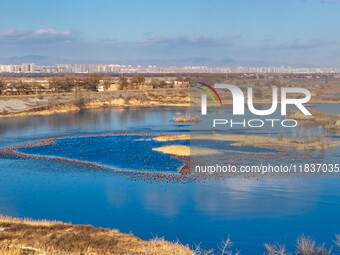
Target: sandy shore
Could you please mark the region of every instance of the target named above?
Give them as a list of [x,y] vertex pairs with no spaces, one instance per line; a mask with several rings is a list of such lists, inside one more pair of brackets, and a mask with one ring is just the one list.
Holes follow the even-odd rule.
[[217,154],[220,152],[217,150],[206,149],[194,148],[190,148],[189,146],[177,145],[168,145],[170,146],[165,146],[158,148],[154,148],[151,150],[156,151],[169,155],[184,156],[203,155],[212,155]]
[[0,216],[0,254],[42,254],[100,254],[139,254],[162,255],[174,254],[183,255],[194,254],[189,248],[178,243],[164,241],[163,239],[156,239],[149,241],[144,241],[130,234],[122,234],[115,230],[105,229],[82,225],[74,225],[57,222],[23,220]]

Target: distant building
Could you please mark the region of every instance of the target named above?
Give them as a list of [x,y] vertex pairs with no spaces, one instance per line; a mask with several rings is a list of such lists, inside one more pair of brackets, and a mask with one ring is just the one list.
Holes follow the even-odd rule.
[[112,82],[107,81],[105,82],[104,80],[100,80],[99,83],[98,87],[97,85],[97,90],[98,92],[111,91],[115,91],[119,90],[120,84]]
[[104,85],[98,85],[97,87],[97,91],[100,92],[104,92]]
[[186,87],[190,86],[190,82],[186,81],[174,81],[174,86],[175,88]]
[[52,66],[41,65],[37,65],[33,63],[25,63],[21,65],[0,65],[0,72],[7,73],[122,73],[120,74],[129,73],[141,73],[145,72],[150,73],[219,73],[254,74],[313,74],[332,75],[340,73],[340,68],[332,67],[308,68],[294,68],[290,66],[273,66],[251,67],[244,67],[240,66],[228,67],[188,66],[179,67],[177,66],[171,66],[159,67],[152,65],[143,68],[141,65],[134,66],[130,65],[106,64],[77,64],[73,65],[67,64],[60,64]]
[[22,72],[27,73],[35,73],[35,64],[33,63],[24,63],[22,66]]

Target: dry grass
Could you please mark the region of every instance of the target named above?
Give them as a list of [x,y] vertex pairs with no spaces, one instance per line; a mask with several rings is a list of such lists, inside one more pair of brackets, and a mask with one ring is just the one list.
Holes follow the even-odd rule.
[[315,241],[311,240],[309,237],[306,237],[302,236],[298,238],[297,243],[297,247],[296,254],[299,255],[327,255],[331,254],[332,248],[328,249],[325,248],[325,244],[320,245],[322,246],[317,246]]
[[[212,250],[202,250],[198,245],[194,251],[178,242],[167,242],[163,238],[155,237],[148,242],[140,239],[131,235],[123,234],[113,230],[81,225],[74,225],[57,222],[24,220],[0,216],[0,255],[81,255],[105,255],[109,254],[168,255],[237,255],[242,253],[235,248],[233,243],[229,237],[223,241],[216,251]],[[336,235],[336,239],[330,248],[326,248],[326,244],[317,245],[316,242],[308,237],[302,236],[297,239],[296,249],[293,254],[287,250],[284,245],[276,244],[264,244],[265,250],[265,255],[324,255],[339,254],[340,250],[340,235]]]
[[287,252],[285,247],[284,245],[276,244],[273,245],[269,244],[264,244],[265,247],[267,251],[266,255],[286,255],[291,254]]
[[173,118],[173,121],[179,123],[186,123],[193,122],[195,123],[200,122],[200,117],[198,116],[192,117],[188,117],[180,116],[176,118]]
[[322,124],[325,129],[340,129],[340,115],[334,115],[309,109],[308,110],[313,114],[308,116],[304,115],[301,111],[295,111],[288,117],[294,119],[299,120],[303,123],[302,124],[307,122],[318,123]]
[[324,122],[327,123],[331,121],[339,120],[340,119],[340,115],[334,115],[321,112],[315,110],[309,109],[307,110],[310,111],[312,115],[305,115],[300,111],[295,111],[288,117],[290,118],[298,120],[308,120],[320,123]]
[[14,113],[4,114],[0,114],[0,118],[7,117],[5,118],[14,117],[24,117],[34,115],[50,115],[58,113],[62,113],[75,112],[80,110],[80,108],[72,104],[65,104],[63,105],[59,105],[48,107],[41,107],[37,109],[32,109],[25,111]]
[[[324,255],[339,254],[340,250],[340,235],[336,235],[336,240],[334,243],[334,245],[329,248],[326,248],[326,244],[317,245],[315,241],[310,239],[309,237],[302,236],[297,239],[297,241],[296,250],[294,254],[298,255]],[[266,255],[288,255],[293,254],[287,251],[284,245],[276,244],[273,245],[269,244],[265,244],[266,252],[267,250]]]
[[323,150],[327,148],[332,147],[340,146],[340,141],[332,141],[316,139],[299,139],[275,138],[258,136],[248,135],[227,135],[213,134],[215,135],[195,136],[186,135],[170,136],[163,136],[155,137],[154,140],[161,141],[191,140],[209,140],[228,141],[235,142],[231,145],[238,146],[249,146],[261,148],[284,147],[288,147],[295,148],[301,150]]
[[57,222],[37,221],[16,219],[0,216],[0,254],[16,255],[29,254],[93,254],[103,255],[110,254],[140,254],[163,255],[173,254],[180,255],[188,255],[194,253],[186,246],[182,245],[177,242],[168,242],[163,240],[147,242],[140,239],[132,235],[123,234],[113,230],[80,225],[74,225]]
[[[147,93],[143,90],[106,92],[101,93],[95,92],[87,92],[81,95],[76,93],[56,94],[25,95],[13,96],[0,96],[0,117],[23,117],[33,115],[47,115],[64,112],[76,111],[80,108],[95,108],[118,107],[128,107],[135,106],[139,107],[146,106],[173,106],[190,107],[189,89],[156,89]],[[38,99],[43,96],[44,100]]]

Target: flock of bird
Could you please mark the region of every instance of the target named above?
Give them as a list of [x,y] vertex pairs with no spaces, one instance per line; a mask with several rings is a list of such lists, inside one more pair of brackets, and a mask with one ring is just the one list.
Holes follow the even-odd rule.
[[[264,153],[250,153],[231,151],[226,151],[222,154],[218,154],[214,157],[208,156],[194,156],[190,157],[182,156],[171,156],[177,160],[183,162],[183,165],[178,172],[167,172],[154,171],[122,169],[115,168],[95,163],[73,159],[69,159],[61,157],[34,155],[23,153],[18,151],[19,149],[49,146],[54,146],[56,141],[60,140],[99,137],[127,136],[152,137],[160,136],[161,134],[138,132],[133,133],[127,132],[120,132],[118,133],[111,133],[98,135],[66,137],[45,139],[30,143],[2,148],[0,148],[0,157],[9,159],[36,160],[41,160],[73,165],[79,167],[84,167],[107,171],[111,171],[117,174],[123,174],[127,175],[127,179],[134,180],[141,180],[149,182],[161,182],[171,183],[178,182],[185,183],[189,181],[199,182],[212,178],[216,179],[237,176],[230,173],[226,174],[217,172],[213,174],[195,173],[192,167],[199,165],[211,165],[215,164],[224,165],[235,165],[239,166],[243,164],[259,164],[267,162],[298,162],[310,160],[316,158],[310,153],[306,153],[291,149],[281,148],[270,148],[276,152]],[[243,177],[249,178],[256,177],[254,173]]]
[[41,140],[31,143],[28,142],[21,145],[12,146],[3,148],[0,148],[0,157],[9,159],[34,160],[41,160],[60,163],[63,164],[70,164],[79,167],[93,168],[98,170],[111,171],[117,174],[127,174],[127,179],[136,180],[143,180],[149,182],[165,182],[169,183],[174,182],[184,182],[186,176],[188,172],[184,170],[188,167],[188,157],[173,157],[177,160],[182,161],[184,165],[180,169],[179,173],[171,172],[148,171],[142,170],[144,171],[113,168],[111,167],[91,162],[84,161],[53,156],[46,156],[26,154],[18,151],[19,149],[40,147],[47,146],[53,146],[57,140],[92,138],[97,137],[129,136],[155,137],[161,135],[159,134],[139,132],[132,133],[126,132],[120,132],[118,133],[110,133],[101,135],[81,136],[67,137],[53,138]]

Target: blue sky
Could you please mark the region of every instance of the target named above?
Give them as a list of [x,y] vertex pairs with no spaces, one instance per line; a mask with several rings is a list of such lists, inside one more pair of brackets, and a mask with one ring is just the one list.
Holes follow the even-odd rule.
[[340,17],[340,0],[190,0],[157,0],[132,0],[128,1],[118,0],[60,0],[56,1],[36,0],[12,0],[2,1],[0,12],[0,63],[32,60],[54,64],[64,62],[74,63],[79,62],[89,62],[170,65],[210,65],[214,66],[233,65],[275,65],[310,66],[340,66],[340,35],[339,31]]

